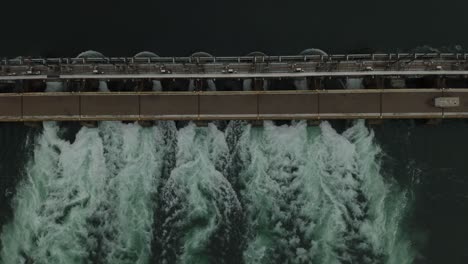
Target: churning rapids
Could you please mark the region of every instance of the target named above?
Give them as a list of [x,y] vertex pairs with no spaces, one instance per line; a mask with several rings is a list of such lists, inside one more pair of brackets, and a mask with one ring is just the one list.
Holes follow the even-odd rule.
[[[407,190],[399,186],[392,175],[383,175],[381,165],[382,152],[374,137],[374,133],[360,120],[340,134],[329,123],[323,122],[318,126],[308,126],[304,121],[281,126],[268,121],[258,128],[241,121],[215,122],[200,128],[192,123],[177,125],[172,121],[164,121],[149,127],[118,122],[102,122],[95,128],[82,127],[71,139],[69,135],[72,128],[47,121],[39,133],[31,133],[28,143],[33,152],[25,163],[21,179],[16,185],[12,202],[13,214],[3,226],[0,236],[0,261],[5,264],[142,263],[361,263],[412,263],[417,254],[405,231],[404,221],[412,202]],[[57,90],[51,83],[47,90]],[[107,89],[104,83],[100,90]]]
[[327,121],[314,127],[302,122],[279,126],[267,121],[260,128],[238,121],[230,121],[222,131],[215,123],[203,128],[190,123],[177,129],[174,122],[168,121],[149,127],[117,122],[101,122],[97,128],[81,128],[73,142],[63,139],[64,129],[54,122],[45,123],[42,132],[35,136],[33,154],[25,166],[25,175],[17,187],[13,201],[14,216],[3,227],[1,235],[1,261],[6,264],[15,263],[379,263],[412,263],[414,255],[410,241],[405,236],[403,221],[411,203],[407,193],[390,177],[383,177],[380,171],[381,150],[375,141],[373,132],[360,120],[342,133],[337,133]]

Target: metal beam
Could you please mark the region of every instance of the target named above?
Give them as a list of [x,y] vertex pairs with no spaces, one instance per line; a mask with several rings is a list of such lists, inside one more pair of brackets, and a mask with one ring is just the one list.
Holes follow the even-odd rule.
[[318,77],[354,77],[377,76],[432,76],[436,75],[449,76],[455,76],[468,75],[468,70],[458,71],[442,71],[444,70],[436,71],[414,71],[410,70],[408,71],[378,71],[330,72],[307,72],[289,73],[285,72],[271,73],[256,73],[224,74],[209,73],[203,74],[123,74],[81,75],[60,75],[59,78],[64,80],[69,79],[99,79],[103,80],[112,79],[224,79],[228,78],[239,79],[262,78],[295,78]]
[[53,76],[42,75],[22,76],[0,76],[0,81],[31,80],[48,80],[52,81],[63,80],[81,80],[85,79],[104,80],[129,79],[243,79],[264,78],[268,79],[281,78],[296,78],[319,77],[355,77],[378,76],[460,76],[464,76],[468,75],[468,70],[458,71],[457,70],[449,71],[439,70],[441,71],[383,71],[339,72],[324,72],[278,73],[251,73],[229,74],[218,74],[214,73],[198,74],[121,74],[68,74]]
[[63,58],[27,59],[23,58],[4,60],[0,64],[0,81],[33,80],[116,79],[216,79],[231,78],[235,79],[264,78],[296,78],[319,77],[353,77],[376,76],[425,76],[429,75],[450,76],[463,76],[468,75],[468,54],[449,53],[451,54],[360,54],[338,55],[284,56],[256,57],[211,57],[205,58],[185,57],[153,58]]
[[214,57],[110,57],[78,58],[28,58],[22,57],[10,59],[6,58],[0,60],[0,65],[40,65],[89,64],[118,64],[122,63],[127,64],[170,63],[196,63],[200,64],[215,63],[237,63],[285,62],[312,61],[316,62],[333,61],[387,61],[400,62],[419,60],[468,60],[468,54],[464,53],[380,53],[378,54],[339,54],[317,55],[297,55],[275,56],[236,56]]

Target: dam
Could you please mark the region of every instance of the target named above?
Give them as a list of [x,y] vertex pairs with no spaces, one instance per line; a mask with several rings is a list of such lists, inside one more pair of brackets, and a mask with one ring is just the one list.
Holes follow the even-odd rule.
[[[429,168],[422,172],[421,157],[440,157],[463,164],[464,137],[468,130],[468,123],[463,120],[447,120],[440,126],[419,126],[420,122],[466,117],[467,86],[464,54],[304,55],[289,57],[270,57],[258,52],[240,58],[221,59],[199,52],[185,58],[160,58],[146,52],[127,58],[115,58],[80,56],[72,59],[37,59],[20,58],[2,61],[0,88],[1,150],[0,205],[0,263],[10,264],[23,263],[243,263],[247,264],[270,263],[419,263],[421,243],[414,237],[419,230],[407,229],[416,214],[416,189],[427,188],[431,194],[443,188],[458,199],[467,189],[463,181],[466,170],[462,169],[456,181],[452,180],[453,170],[447,170],[446,163],[431,162]],[[424,224],[437,207],[449,207],[440,195],[428,196],[417,193],[428,205],[427,213],[419,217]],[[441,215],[453,233],[463,233],[443,210]],[[442,180],[427,184],[431,172]],[[385,119],[407,119],[371,123]]]
[[144,52],[128,58],[108,58],[98,53],[82,54],[75,58],[46,58],[42,59],[22,58],[0,60],[0,121],[16,122],[31,121],[96,121],[111,120],[134,121],[169,120],[275,120],[378,119],[421,118],[425,119],[468,118],[468,54],[447,53],[381,54],[364,54],[330,55],[318,52],[305,53],[293,56],[268,56],[262,53],[254,53],[239,57],[215,57],[203,52],[195,53],[188,57],[160,57],[153,53]]

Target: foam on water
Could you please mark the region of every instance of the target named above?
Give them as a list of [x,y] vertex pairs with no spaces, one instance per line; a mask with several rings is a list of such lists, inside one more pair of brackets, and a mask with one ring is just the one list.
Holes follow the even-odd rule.
[[44,130],[36,140],[34,154],[26,168],[26,177],[17,188],[14,203],[14,217],[3,229],[1,259],[4,263],[260,263],[412,263],[414,252],[404,230],[404,219],[410,203],[405,192],[390,177],[382,175],[380,162],[381,150],[375,142],[373,133],[361,122],[356,123],[342,134],[337,133],[326,121],[318,127],[308,127],[304,121],[287,126],[278,126],[266,121],[263,127],[254,127],[239,121],[231,121],[223,133],[213,124],[202,128],[191,124],[177,130],[173,122],[162,122],[150,128],[116,122],[103,122],[96,128],[81,128],[73,143],[60,139],[60,127],[54,123],[44,123]]
[[4,228],[1,238],[3,242],[2,258],[5,263],[30,263],[34,261],[41,263],[80,263],[88,256],[91,242],[88,227],[87,218],[93,214],[104,183],[105,168],[102,153],[102,144],[94,139],[97,134],[93,131],[83,130],[77,135],[76,142],[72,145],[59,139],[57,135],[58,127],[50,123],[45,123],[43,135],[37,140],[34,157],[27,170],[27,178],[18,189],[15,200],[15,213],[13,222]]
[[142,128],[138,126],[104,122],[96,129],[82,128],[73,144],[58,138],[58,126],[53,123],[45,123],[43,135],[37,141],[34,157],[27,170],[27,178],[18,189],[16,196],[14,221],[4,228],[1,238],[5,246],[2,250],[2,258],[5,263],[28,263],[31,259],[39,263],[85,263],[88,259],[102,263],[147,263],[150,254],[154,205],[153,198],[159,179],[164,151],[162,139],[157,128]]
[[[152,229],[157,188],[159,184],[164,160],[165,149],[160,130],[156,127],[150,128],[143,128],[134,124],[125,125],[114,122],[103,122],[100,127],[100,133],[104,143],[104,153],[109,175],[104,191],[108,198],[101,201],[100,211],[102,215],[93,219],[99,223],[99,227],[105,227],[103,238],[103,251],[100,256],[109,263],[147,263],[151,253]],[[103,231],[98,229],[98,234]],[[108,221],[102,224],[102,220]]]
[[246,189],[242,192],[248,216],[248,242],[244,255],[245,263],[412,263],[412,253],[409,243],[404,238],[401,231],[402,219],[407,202],[404,193],[394,189],[393,184],[385,181],[379,172],[378,155],[380,150],[373,141],[373,134],[369,132],[361,121],[341,135],[335,132],[328,123],[324,122],[319,128],[307,128],[304,122],[288,127],[278,127],[266,122],[265,127],[253,134],[250,146],[251,162],[243,173]]
[[223,263],[237,261],[235,254],[236,241],[239,237],[236,223],[241,215],[241,208],[235,192],[221,172],[226,163],[227,147],[223,134],[212,124],[207,128],[197,128],[192,124],[179,131],[178,140],[177,162],[176,167],[172,172],[164,188],[163,205],[166,214],[165,221],[162,226],[162,237],[163,249],[161,253],[162,263]]

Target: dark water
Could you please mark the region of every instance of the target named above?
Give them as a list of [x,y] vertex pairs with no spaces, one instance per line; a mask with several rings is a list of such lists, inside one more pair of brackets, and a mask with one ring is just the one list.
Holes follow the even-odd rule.
[[22,179],[22,175],[24,175],[24,169],[26,164],[30,159],[32,150],[34,146],[33,139],[34,135],[38,133],[37,129],[27,127],[19,123],[2,123],[0,126],[0,143],[1,147],[0,154],[0,169],[1,173],[0,182],[0,225],[2,225],[11,218],[12,214],[11,201],[14,195],[16,186]]
[[414,196],[415,202],[411,212],[410,230],[413,234],[415,241],[422,244],[421,255],[421,263],[466,263],[468,259],[468,254],[466,250],[468,246],[468,229],[466,225],[468,221],[468,180],[467,176],[468,168],[465,152],[468,147],[466,136],[468,132],[468,124],[464,121],[446,121],[438,125],[418,125],[419,123],[411,121],[398,121],[388,122],[383,126],[375,128],[378,141],[388,155],[385,170],[398,178],[401,183],[410,187]]

